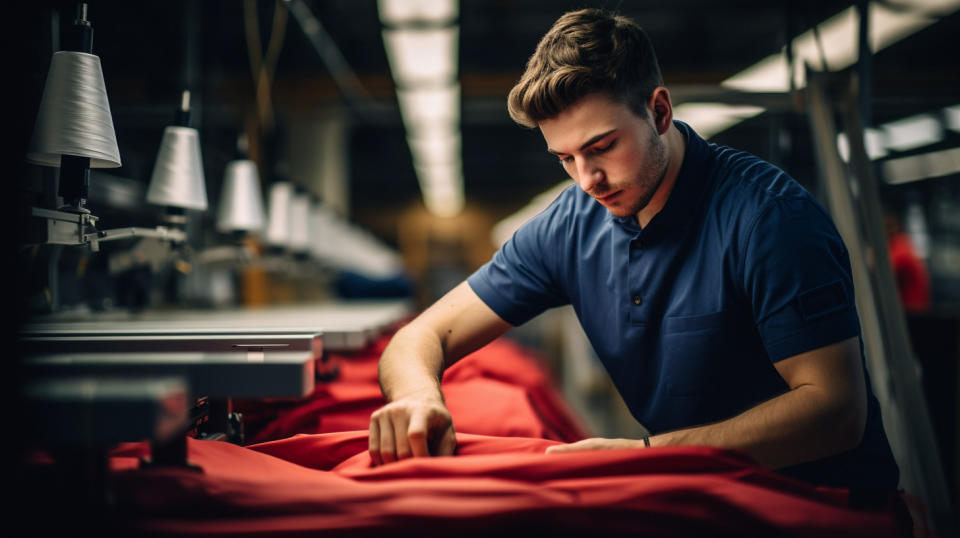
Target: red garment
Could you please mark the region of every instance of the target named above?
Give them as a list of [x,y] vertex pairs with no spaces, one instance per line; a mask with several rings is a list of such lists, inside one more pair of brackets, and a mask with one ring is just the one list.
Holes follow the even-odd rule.
[[906,233],[898,233],[889,237],[888,246],[890,259],[898,291],[905,310],[920,312],[929,310],[931,302],[930,278],[924,260],[916,254],[909,237]]
[[[499,339],[462,359],[445,373],[442,384],[446,402],[458,432],[500,436],[538,437],[568,442],[584,439],[589,435],[580,421],[565,403],[536,356],[524,348],[505,339]],[[302,400],[271,401],[268,406],[260,402],[239,402],[234,406],[244,414],[250,442],[255,443],[284,438],[300,433],[324,433],[368,429],[370,415],[385,403],[377,381],[377,362],[383,347],[375,346],[370,350],[350,355],[337,356],[341,366],[341,377],[330,383],[318,385],[314,393]]]
[[739,452],[702,447],[678,447],[543,454],[554,441],[524,438],[500,438],[458,434],[458,456],[414,459],[371,468],[366,431],[300,436],[249,447],[211,441],[189,440],[189,458],[202,472],[180,469],[132,469],[147,448],[144,444],[129,444],[114,452],[112,482],[123,514],[140,514],[123,521],[131,534],[144,532],[154,535],[286,535],[322,532],[354,536],[433,535],[444,531],[459,536],[508,531],[591,535],[696,536],[897,536],[897,522],[891,513],[848,510],[844,490],[816,488],[763,469]]

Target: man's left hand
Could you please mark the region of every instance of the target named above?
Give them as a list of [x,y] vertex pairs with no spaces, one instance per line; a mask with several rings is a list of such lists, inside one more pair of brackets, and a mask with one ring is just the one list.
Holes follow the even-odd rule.
[[642,440],[628,439],[621,439],[592,438],[573,443],[551,446],[546,449],[546,453],[557,453],[594,450],[627,449],[628,448],[644,448],[645,444]]

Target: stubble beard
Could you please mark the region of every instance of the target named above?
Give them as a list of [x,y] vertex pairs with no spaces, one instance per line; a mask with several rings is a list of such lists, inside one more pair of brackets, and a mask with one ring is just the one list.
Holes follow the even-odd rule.
[[650,154],[653,161],[649,167],[641,170],[634,183],[643,191],[640,196],[621,216],[635,216],[649,204],[664,180],[668,167],[665,145],[660,137],[655,132],[650,144]]

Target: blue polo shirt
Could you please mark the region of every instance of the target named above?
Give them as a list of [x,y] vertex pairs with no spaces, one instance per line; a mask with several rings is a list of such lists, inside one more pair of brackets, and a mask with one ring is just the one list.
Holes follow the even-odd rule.
[[[750,154],[706,142],[683,122],[674,122],[687,141],[684,159],[671,195],[662,210],[642,229],[633,216],[619,219],[576,186],[566,189],[548,208],[521,227],[486,264],[468,278],[469,285],[494,312],[513,325],[522,324],[547,309],[571,303],[596,352],[635,418],[653,434],[727,419],[789,389],[774,367],[777,361],[860,334],[848,253],[828,214],[809,193],[783,171]],[[868,420],[862,443],[852,451],[781,471],[817,484],[894,489],[898,483],[898,471],[881,424],[879,407],[868,382]]]

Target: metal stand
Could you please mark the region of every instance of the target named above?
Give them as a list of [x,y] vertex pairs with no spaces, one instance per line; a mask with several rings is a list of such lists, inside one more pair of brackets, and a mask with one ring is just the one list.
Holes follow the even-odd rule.
[[242,414],[233,412],[231,398],[209,398],[208,419],[200,430],[201,438],[205,440],[221,440],[242,445],[245,440],[242,418]]
[[843,114],[844,127],[850,142],[851,170],[847,171],[836,146],[837,135],[834,119],[834,104],[826,75],[808,70],[807,78],[806,103],[820,175],[824,183],[829,210],[849,251],[868,369],[874,390],[883,410],[883,423],[901,472],[901,485],[908,491],[922,498],[929,508],[935,530],[942,536],[956,535],[944,472],[923,392],[920,366],[913,354],[887,251],[878,192],[871,162],[866,154],[861,114],[857,101],[857,78],[843,78],[843,84],[833,94]]

